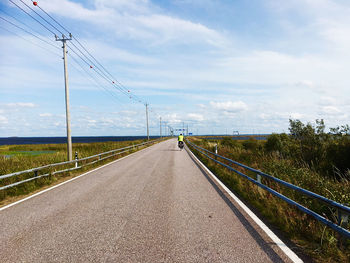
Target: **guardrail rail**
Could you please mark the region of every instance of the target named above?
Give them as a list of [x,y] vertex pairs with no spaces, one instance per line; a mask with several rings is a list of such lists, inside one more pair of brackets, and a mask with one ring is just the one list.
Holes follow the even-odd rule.
[[[297,186],[272,176],[261,171],[232,160],[223,156],[217,154],[199,146],[198,146],[186,139],[186,143],[191,146],[203,155],[215,162],[223,166],[248,180],[263,189],[269,192],[275,196],[283,200],[289,204],[294,206],[303,212],[313,217],[320,222],[328,226],[339,233],[345,238],[350,239],[350,231],[342,227],[348,223],[350,215],[350,207],[336,202],[332,200]],[[273,189],[261,183],[261,177],[269,178],[268,179],[278,183],[288,188],[299,192],[302,194],[322,202],[338,210],[338,224],[336,224],[317,213],[287,197]],[[231,164],[234,164],[256,174],[256,180],[245,174],[222,162],[216,159],[219,158],[228,162]],[[215,157],[211,157],[211,155]]]
[[[17,182],[5,185],[0,187],[0,191],[40,178],[65,172],[76,170],[81,168],[95,163],[109,158],[120,154],[125,153],[133,149],[149,144],[154,143],[162,139],[157,139],[117,149],[112,150],[105,152],[82,158],[78,159],[77,155],[75,160],[57,163],[50,164],[22,171],[12,173],[3,175],[0,175],[0,180],[21,175],[31,173],[33,173],[33,177],[28,178]],[[75,166],[60,170],[56,171],[52,171],[52,168],[59,166],[66,166],[69,165],[73,165]],[[88,160],[92,160],[91,162],[83,163]],[[42,174],[38,173],[41,171],[46,171]]]

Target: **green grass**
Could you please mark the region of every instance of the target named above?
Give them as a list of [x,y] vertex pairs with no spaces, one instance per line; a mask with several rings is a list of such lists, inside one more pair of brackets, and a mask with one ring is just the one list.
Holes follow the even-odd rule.
[[[0,146],[0,175],[2,175],[55,163],[67,161],[66,144],[36,144],[34,145],[24,145]],[[51,175],[52,172],[63,169],[73,167],[74,164],[56,167],[51,169],[47,169],[39,172],[39,175],[45,173],[50,173],[49,176],[41,178],[10,188],[4,190],[0,190],[0,205],[2,205],[13,197],[22,196],[42,188],[51,184],[56,183],[67,177],[75,176],[96,167],[112,161],[133,152],[137,150],[136,148],[124,153],[95,163],[74,171]],[[78,157],[81,158],[116,149],[141,143],[147,140],[138,140],[134,141],[111,142],[93,143],[73,143],[73,154],[78,151]],[[33,173],[21,175],[0,180],[0,186],[6,185],[32,177],[33,177]],[[143,146],[138,148],[141,149],[148,146]]]
[[[297,209],[291,206],[264,190],[260,189],[252,183],[229,170],[209,160],[195,150],[193,151],[210,170],[215,174],[233,191],[252,206],[256,208],[267,221],[276,226],[291,240],[301,248],[317,262],[350,262],[350,242],[348,241],[340,246],[338,243],[339,235],[330,229],[309,216],[304,214]],[[275,154],[268,154],[263,151],[264,141],[256,141],[253,146],[252,142],[243,141],[239,142],[233,141],[229,144],[223,145],[221,140],[216,142],[191,138],[194,143],[207,149],[213,151],[215,143],[219,143],[218,150],[219,154],[252,167],[263,171],[276,177],[309,190],[341,203],[346,204],[350,204],[350,182],[345,180],[341,181],[336,181],[321,175],[304,163],[296,163],[292,160],[283,158]],[[281,186],[274,182],[263,178],[262,183],[272,188],[303,205],[324,216],[334,222],[337,215],[336,211],[331,209],[323,204],[304,196],[299,193]],[[235,167],[238,170],[245,173],[255,179],[255,174],[247,173],[243,168]]]

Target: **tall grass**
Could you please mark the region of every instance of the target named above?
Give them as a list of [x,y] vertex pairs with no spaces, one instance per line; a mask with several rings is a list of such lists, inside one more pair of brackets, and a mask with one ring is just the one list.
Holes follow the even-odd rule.
[[[33,145],[25,145],[3,146],[0,147],[0,175],[6,174],[29,169],[49,164],[67,161],[67,152],[66,145],[62,144],[54,144],[40,145],[37,144]],[[13,187],[4,190],[0,190],[0,206],[10,197],[24,195],[56,182],[60,181],[66,177],[74,176],[91,169],[136,151],[136,148],[124,153],[101,161],[74,171],[66,172],[41,178]],[[110,142],[92,143],[73,143],[73,153],[77,152],[79,158],[86,157],[100,153],[144,142],[146,140],[137,140],[133,141]],[[6,185],[32,177],[33,177],[33,173],[29,173],[0,180],[0,186]],[[10,157],[6,156],[10,153],[20,152],[22,151],[54,151],[51,153],[44,153],[39,155],[15,154]],[[57,169],[61,169],[68,168],[69,166],[59,166]],[[54,170],[46,170],[45,172],[51,173]],[[143,146],[138,148],[140,149],[148,146]]]
[[[251,205],[256,208],[267,221],[276,226],[291,240],[301,248],[317,262],[350,262],[350,241],[343,242],[340,246],[339,239],[339,235],[314,219],[264,190],[260,189],[252,183],[236,174],[208,159],[195,150],[192,151],[232,190]],[[218,143],[218,153],[221,155],[255,168],[281,179],[309,190],[341,203],[346,204],[350,204],[350,182],[345,180],[340,181],[334,180],[317,172],[306,163],[284,158],[276,152],[273,153],[264,151],[266,142],[252,140],[246,141],[224,140],[215,142],[207,140],[201,140],[193,138],[194,143],[214,152],[214,144]],[[323,204],[304,196],[299,193],[287,188],[267,179],[263,178],[263,183],[303,205],[324,216],[334,222],[338,219],[336,211]],[[237,169],[247,174],[255,179],[255,175],[244,171],[243,168],[235,167]]]

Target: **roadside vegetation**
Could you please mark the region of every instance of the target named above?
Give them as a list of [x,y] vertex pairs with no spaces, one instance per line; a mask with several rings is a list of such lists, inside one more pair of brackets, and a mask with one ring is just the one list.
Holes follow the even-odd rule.
[[[67,151],[66,144],[35,144],[33,145],[18,145],[0,146],[0,175],[2,175],[55,163],[67,161]],[[44,177],[13,187],[4,190],[0,190],[0,206],[5,204],[19,196],[25,195],[52,184],[57,183],[91,169],[102,165],[124,156],[148,146],[143,146],[136,149],[131,149],[127,152],[95,163],[77,170]],[[73,143],[73,158],[76,151],[79,159],[112,150],[138,144],[147,140],[137,140],[133,141],[110,142],[92,143]],[[0,187],[6,185],[28,178],[33,177],[33,173],[29,173],[0,180]],[[61,170],[72,166],[72,165],[56,167]],[[55,170],[49,170],[50,173]]]
[[[316,120],[315,126],[309,123],[305,124],[298,120],[290,120],[289,134],[271,134],[266,141],[259,141],[252,138],[244,141],[234,140],[228,137],[221,140],[191,138],[192,142],[211,151],[218,145],[218,154],[229,158],[316,193],[343,204],[350,205],[350,129],[348,125],[330,129],[329,133],[325,133],[325,125],[323,120]],[[244,200],[257,210],[268,222],[277,227],[292,241],[316,262],[350,262],[350,241],[342,239],[339,235],[310,216],[306,215],[248,181],[236,174],[211,161],[193,149],[191,150],[230,188]],[[295,192],[267,179],[263,178],[262,183],[320,214],[333,222],[337,222],[338,218],[337,211],[319,202]],[[243,172],[255,179],[257,175],[247,172],[242,168],[234,167],[239,171]]]

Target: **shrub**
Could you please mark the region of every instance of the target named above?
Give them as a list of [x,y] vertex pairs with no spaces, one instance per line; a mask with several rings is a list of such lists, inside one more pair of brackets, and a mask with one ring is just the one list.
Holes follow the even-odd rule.
[[243,143],[243,147],[247,150],[255,151],[256,150],[259,148],[259,144],[257,140],[251,137],[249,140],[245,140]]

